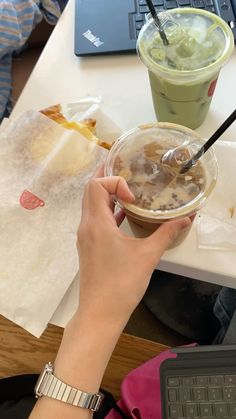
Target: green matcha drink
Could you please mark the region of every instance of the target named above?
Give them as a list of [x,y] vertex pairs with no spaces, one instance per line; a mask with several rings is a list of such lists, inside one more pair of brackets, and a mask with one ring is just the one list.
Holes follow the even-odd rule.
[[180,8],[158,14],[169,41],[169,46],[163,45],[159,32],[152,18],[147,21],[140,33],[137,44],[137,49],[141,59],[148,69],[155,112],[158,120],[182,124],[190,128],[195,129],[201,125],[206,117],[216,85],[220,69],[229,58],[234,48],[234,42],[232,32],[226,23],[216,15],[204,10],[189,8]]

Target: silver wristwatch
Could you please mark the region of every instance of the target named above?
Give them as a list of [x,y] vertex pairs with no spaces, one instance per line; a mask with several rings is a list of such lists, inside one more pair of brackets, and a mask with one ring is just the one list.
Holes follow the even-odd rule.
[[87,393],[72,387],[66,384],[53,375],[54,369],[53,364],[49,362],[45,366],[40,376],[39,377],[35,387],[35,394],[36,398],[41,398],[39,397],[45,396],[64,402],[71,405],[96,411],[98,410],[104,397],[104,395],[100,393],[94,394]]

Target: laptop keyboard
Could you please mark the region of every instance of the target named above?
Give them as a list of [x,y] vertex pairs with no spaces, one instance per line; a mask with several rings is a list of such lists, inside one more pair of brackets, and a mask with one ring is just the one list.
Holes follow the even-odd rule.
[[[171,9],[178,7],[191,7],[203,9],[210,11],[210,12],[217,13],[215,6],[214,0],[153,0],[153,3],[158,13],[159,12]],[[135,19],[136,37],[138,37],[140,30],[145,22],[145,15],[149,13],[149,10],[147,5],[146,0],[137,0],[137,14],[135,15]]]
[[187,418],[203,418],[207,419],[214,418],[236,418],[236,375],[231,375],[208,375],[173,377],[168,377],[166,389],[167,417],[172,419]]

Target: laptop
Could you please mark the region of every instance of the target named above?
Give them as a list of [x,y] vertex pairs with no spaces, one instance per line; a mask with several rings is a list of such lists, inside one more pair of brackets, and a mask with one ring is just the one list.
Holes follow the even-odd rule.
[[[75,54],[80,56],[115,53],[136,52],[136,42],[139,32],[145,21],[145,17],[148,12],[148,8],[145,0],[75,0]],[[236,0],[152,0],[158,12],[178,7],[190,7],[201,8],[217,14],[223,18],[230,26],[236,40]]]
[[182,348],[172,349],[173,354],[173,358],[166,359],[161,365],[160,370],[160,380],[162,411],[162,419],[205,418],[205,419],[220,418],[228,419],[232,418],[236,418],[236,345],[214,345],[210,346],[200,346],[188,348]]

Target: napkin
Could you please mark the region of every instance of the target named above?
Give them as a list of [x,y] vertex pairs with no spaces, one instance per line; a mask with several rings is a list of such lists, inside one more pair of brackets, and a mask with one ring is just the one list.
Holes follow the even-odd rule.
[[236,145],[234,142],[226,141],[220,141],[214,146],[218,162],[219,172],[216,186],[214,192],[209,198],[205,207],[202,209],[198,218],[198,247],[203,249],[228,250],[233,250],[236,246],[236,191],[235,176],[236,172],[235,168],[236,154]]
[[[81,205],[84,188],[88,181],[107,156],[107,151],[77,132],[65,129],[39,112],[29,111],[17,119],[4,124],[0,131],[1,138],[0,147],[0,313],[21,326],[37,337],[41,335],[66,293],[77,273],[79,268],[78,256],[76,246],[76,235],[81,216]],[[121,132],[116,124],[107,117],[110,131],[104,130],[106,115],[99,108],[99,104],[92,103],[93,110],[90,114],[91,100],[80,114],[79,119],[83,119],[83,112],[100,118],[99,130],[106,140],[114,140]],[[78,102],[75,107],[77,111],[81,109]]]

